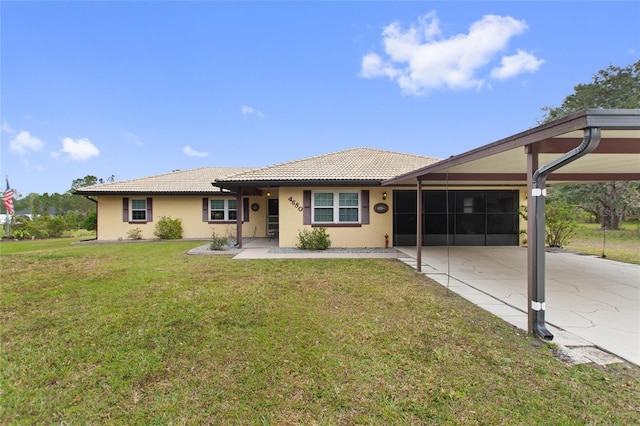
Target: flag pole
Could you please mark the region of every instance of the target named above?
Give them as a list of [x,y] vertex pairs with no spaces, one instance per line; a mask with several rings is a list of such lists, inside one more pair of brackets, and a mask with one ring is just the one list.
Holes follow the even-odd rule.
[[[10,237],[11,233],[11,227],[12,215],[10,211],[10,207],[12,208],[13,205],[12,200],[12,195],[11,197],[11,202],[9,205],[6,201],[4,202],[6,211],[6,226],[5,237]],[[8,174],[6,177],[6,189],[4,193],[3,194],[3,199],[8,196],[7,192],[11,190],[9,186],[8,178]]]
[[6,228],[5,237],[10,237],[11,233],[11,222],[12,218],[11,214],[7,211],[6,218]]

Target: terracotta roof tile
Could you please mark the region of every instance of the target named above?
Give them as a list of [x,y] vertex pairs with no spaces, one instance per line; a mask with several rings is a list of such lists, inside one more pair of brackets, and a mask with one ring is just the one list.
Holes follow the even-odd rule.
[[218,179],[219,183],[243,182],[296,181],[380,181],[401,175],[436,162],[441,159],[368,148],[356,148],[327,154],[250,170],[237,174]]
[[251,169],[246,167],[205,167],[200,168],[174,172],[142,178],[102,184],[79,188],[74,193],[90,195],[93,194],[109,194],[142,193],[146,194],[161,193],[209,193],[222,191],[220,187],[215,187],[211,184],[216,180],[229,175],[245,172]]

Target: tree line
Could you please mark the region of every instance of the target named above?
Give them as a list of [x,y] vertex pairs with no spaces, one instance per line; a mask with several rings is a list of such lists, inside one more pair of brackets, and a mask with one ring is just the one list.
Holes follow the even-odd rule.
[[[18,194],[13,201],[15,213],[9,227],[11,237],[20,239],[27,238],[44,238],[59,237],[63,235],[65,231],[72,231],[82,229],[94,231],[97,227],[96,203],[82,196],[72,194],[77,188],[115,181],[114,175],[105,180],[88,174],[83,178],[74,179],[68,191],[62,194],[56,193],[31,193],[23,197]],[[3,205],[1,213],[6,213]],[[4,228],[5,233],[8,228]]]

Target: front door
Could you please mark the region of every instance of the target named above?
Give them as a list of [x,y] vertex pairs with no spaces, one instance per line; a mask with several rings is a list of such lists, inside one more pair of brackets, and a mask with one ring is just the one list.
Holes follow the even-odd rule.
[[267,219],[267,235],[272,238],[278,235],[279,227],[279,206],[277,198],[268,198]]

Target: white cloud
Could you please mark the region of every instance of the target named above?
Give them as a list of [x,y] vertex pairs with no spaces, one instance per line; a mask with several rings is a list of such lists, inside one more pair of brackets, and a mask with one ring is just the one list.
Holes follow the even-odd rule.
[[1,131],[4,132],[8,134],[14,134],[17,132],[5,121],[2,122]]
[[196,151],[189,146],[185,146],[183,149],[184,154],[186,154],[188,156],[200,157],[204,157],[208,156],[208,152],[200,152]]
[[[405,30],[395,21],[383,29],[382,36],[386,59],[375,53],[370,53],[362,57],[360,76],[364,78],[386,77],[396,82],[405,93],[419,95],[435,89],[476,89],[485,85],[485,77],[480,74],[486,66],[498,59],[500,52],[507,48],[511,38],[524,32],[527,28],[526,23],[507,16],[486,15],[471,25],[468,34],[458,34],[447,38],[443,36],[438,18],[435,12],[431,12],[418,19],[418,23]],[[497,78],[509,78],[524,72],[533,72],[541,65],[542,61],[527,53],[519,51],[516,55],[505,57],[499,71],[495,71]]]
[[518,49],[517,55],[507,56],[502,58],[500,67],[494,68],[491,72],[491,77],[501,80],[504,80],[516,76],[525,72],[536,72],[545,61],[537,58],[531,54]]
[[241,111],[243,115],[247,115],[254,114],[260,117],[260,118],[264,118],[264,117],[263,113],[259,110],[253,108],[253,107],[242,105],[241,107]]
[[[44,146],[44,142],[32,135],[26,131],[21,131],[9,142],[9,150],[16,153],[20,154],[24,154],[28,153],[42,150]],[[8,128],[8,133],[11,133],[15,134],[15,131],[14,131],[8,127],[6,130],[3,123],[3,129],[6,133]]]
[[85,138],[76,140],[68,137],[62,140],[62,152],[67,154],[69,160],[86,160],[99,155],[99,150],[90,140]]

